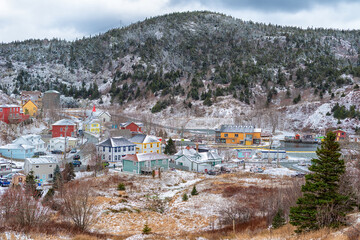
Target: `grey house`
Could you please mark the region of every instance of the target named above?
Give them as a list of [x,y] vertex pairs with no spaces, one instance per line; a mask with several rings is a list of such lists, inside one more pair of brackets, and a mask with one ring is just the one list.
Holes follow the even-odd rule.
[[118,161],[122,159],[125,155],[130,154],[135,154],[135,152],[136,144],[133,143],[122,137],[112,137],[99,143],[97,146],[97,153],[101,158],[102,160],[107,161]]

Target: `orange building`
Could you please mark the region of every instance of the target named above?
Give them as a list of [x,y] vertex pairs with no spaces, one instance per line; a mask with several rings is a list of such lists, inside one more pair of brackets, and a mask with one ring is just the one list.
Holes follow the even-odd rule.
[[261,129],[258,129],[253,126],[248,126],[226,125],[221,125],[220,129],[216,129],[215,132],[215,142],[217,143],[234,144],[251,145],[256,144],[260,144],[261,140]]
[[345,140],[347,136],[345,131],[344,131],[340,129],[333,131],[336,135],[336,141],[341,141]]

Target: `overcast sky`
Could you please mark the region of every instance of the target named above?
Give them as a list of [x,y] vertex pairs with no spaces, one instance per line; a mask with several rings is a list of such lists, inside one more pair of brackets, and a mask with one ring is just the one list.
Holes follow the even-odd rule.
[[0,42],[8,42],[33,38],[58,38],[70,40],[105,32],[112,28],[124,26],[151,17],[173,12],[200,10],[207,10],[219,12],[241,19],[283,25],[305,27],[319,27],[345,29],[360,29],[360,0],[193,0],[71,0],[0,0]]

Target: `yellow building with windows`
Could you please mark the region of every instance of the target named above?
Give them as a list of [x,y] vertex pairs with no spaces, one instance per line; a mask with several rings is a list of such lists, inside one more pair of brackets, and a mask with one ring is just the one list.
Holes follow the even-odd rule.
[[36,115],[38,110],[38,106],[33,102],[30,100],[29,100],[22,106],[23,110],[23,113],[31,116],[32,117]]
[[253,126],[248,126],[228,125],[221,125],[220,129],[215,130],[215,139],[216,143],[231,144],[251,145],[256,144],[260,144],[261,140],[261,129],[258,129]]
[[153,136],[142,134],[138,134],[133,137],[129,139],[129,141],[136,144],[136,153],[162,153],[161,144],[160,140],[155,136]]
[[96,119],[89,119],[84,122],[83,127],[84,131],[96,134],[100,134],[101,129],[101,125],[100,120]]

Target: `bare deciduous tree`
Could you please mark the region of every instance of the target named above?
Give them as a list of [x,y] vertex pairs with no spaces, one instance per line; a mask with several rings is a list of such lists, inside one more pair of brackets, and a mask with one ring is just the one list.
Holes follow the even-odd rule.
[[83,230],[86,230],[96,220],[94,208],[94,202],[92,198],[92,192],[89,185],[85,183],[72,182],[67,184],[63,191],[62,204],[63,208],[62,210],[65,216],[69,219],[78,227]]
[[83,149],[84,149],[84,155],[89,156],[90,156],[90,158],[88,162],[88,164],[90,167],[94,172],[95,177],[96,177],[98,172],[102,170],[103,170],[103,162],[100,155],[98,155],[97,150],[95,144],[91,143],[89,143],[85,145]]

